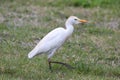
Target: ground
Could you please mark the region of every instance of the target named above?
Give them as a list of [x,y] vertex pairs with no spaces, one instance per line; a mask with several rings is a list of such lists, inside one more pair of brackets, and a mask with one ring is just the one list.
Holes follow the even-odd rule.
[[[120,36],[119,38],[120,32],[120,13],[118,4],[120,0],[116,0],[116,3],[109,0],[111,2],[98,2],[101,1],[106,1],[102,0],[92,1],[95,3],[84,1],[80,2],[76,0],[70,2],[67,0],[64,2],[59,0],[55,2],[52,0],[45,1],[43,0],[38,0],[34,1],[30,0],[28,1],[24,0],[2,0],[2,3],[0,3],[0,79],[5,80],[120,80]],[[59,50],[55,54],[52,58],[52,60],[57,61],[65,62],[70,64],[76,68],[71,70],[56,64],[52,65],[53,67],[53,72],[49,71],[47,60],[47,56],[43,55],[37,56],[32,59],[28,59],[27,55],[44,36],[50,31],[55,28],[64,26],[66,19],[72,15],[79,17],[79,18],[88,20],[89,22],[86,24],[75,25],[75,29],[73,34]]]

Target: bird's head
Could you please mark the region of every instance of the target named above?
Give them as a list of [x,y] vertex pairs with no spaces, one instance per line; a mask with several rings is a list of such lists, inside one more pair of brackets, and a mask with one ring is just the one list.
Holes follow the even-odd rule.
[[86,20],[80,19],[74,16],[70,16],[67,21],[68,23],[73,24],[86,23],[88,21]]

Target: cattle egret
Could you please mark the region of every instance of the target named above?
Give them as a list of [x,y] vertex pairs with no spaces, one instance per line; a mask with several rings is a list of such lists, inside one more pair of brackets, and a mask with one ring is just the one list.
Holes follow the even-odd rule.
[[74,16],[70,16],[67,20],[65,24],[65,28],[60,27],[55,29],[50,32],[41,40],[40,41],[32,51],[28,54],[28,58],[32,58],[37,55],[39,54],[46,53],[48,54],[48,57],[49,69],[51,69],[51,63],[55,63],[65,65],[66,67],[70,67],[71,66],[65,63],[53,61],[50,60],[52,56],[53,56],[57,49],[58,50],[62,45],[68,38],[73,32],[74,29],[73,24],[84,23],[88,22],[86,21],[88,20],[83,20],[78,18]]

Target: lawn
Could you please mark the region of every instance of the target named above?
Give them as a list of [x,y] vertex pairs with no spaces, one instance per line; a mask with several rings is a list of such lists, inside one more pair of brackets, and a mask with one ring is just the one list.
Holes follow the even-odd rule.
[[[119,7],[120,0],[112,1],[114,0],[88,0],[90,1],[84,0],[55,0],[57,1],[51,0],[46,1],[42,0],[1,0],[0,7],[0,80],[120,80],[120,24],[120,12]],[[49,70],[47,60],[47,56],[43,55],[37,56],[31,59],[28,59],[27,55],[35,46],[47,33],[55,28],[63,26],[67,18],[72,15],[74,15],[82,19],[90,21],[86,24],[75,25],[75,30],[71,37],[65,43],[55,54],[52,58],[52,60],[57,61],[65,62],[75,67],[76,68],[72,70],[61,66],[57,64],[52,65],[53,69],[53,73]]]

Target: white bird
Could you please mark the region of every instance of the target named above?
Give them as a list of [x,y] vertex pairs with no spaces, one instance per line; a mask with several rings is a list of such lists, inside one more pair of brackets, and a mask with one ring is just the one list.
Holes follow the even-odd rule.
[[74,29],[73,24],[84,23],[88,22],[86,21],[88,20],[83,20],[78,18],[74,16],[70,16],[67,20],[65,24],[65,28],[60,27],[55,29],[50,32],[41,40],[40,41],[36,46],[30,53],[29,51],[28,58],[33,58],[35,56],[39,54],[46,53],[48,54],[48,60],[50,70],[51,68],[51,63],[56,63],[64,65],[67,67],[69,67],[71,66],[65,63],[52,61],[50,59],[54,54],[56,51],[57,50],[61,47],[63,43],[67,40],[69,36],[73,33]]

